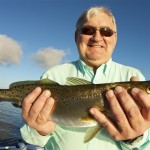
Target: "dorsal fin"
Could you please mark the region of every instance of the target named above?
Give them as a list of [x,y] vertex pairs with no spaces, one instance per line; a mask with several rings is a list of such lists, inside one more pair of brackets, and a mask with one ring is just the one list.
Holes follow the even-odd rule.
[[38,80],[33,80],[21,81],[15,82],[11,84],[10,84],[9,88],[10,88],[23,85],[33,85],[38,84],[36,85],[43,84],[51,84],[55,85],[53,84],[58,85],[58,83],[47,78],[44,79]]
[[90,84],[92,83],[88,81],[83,79],[72,77],[68,77],[66,83],[66,85],[79,85]]
[[39,84],[40,83],[53,84],[57,84],[58,86],[58,83],[54,81],[47,78],[39,80]]

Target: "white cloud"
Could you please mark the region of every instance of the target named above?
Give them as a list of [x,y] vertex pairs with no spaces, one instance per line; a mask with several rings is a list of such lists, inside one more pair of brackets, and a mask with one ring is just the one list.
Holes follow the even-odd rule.
[[63,56],[64,58],[66,54],[64,50],[60,50],[53,48],[50,47],[46,48],[38,50],[36,54],[35,55],[36,62],[39,63],[37,64],[43,68],[47,68],[45,69],[52,67],[52,66],[60,64],[62,62]]
[[22,52],[20,44],[16,41],[9,37],[5,35],[2,35],[1,33],[0,38],[0,64],[10,65],[13,64],[19,64],[21,59]]

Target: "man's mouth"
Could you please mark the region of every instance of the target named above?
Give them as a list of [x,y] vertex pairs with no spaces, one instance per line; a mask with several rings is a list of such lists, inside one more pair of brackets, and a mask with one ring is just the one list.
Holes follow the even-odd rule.
[[87,46],[99,48],[104,48],[104,46],[102,45],[89,45]]

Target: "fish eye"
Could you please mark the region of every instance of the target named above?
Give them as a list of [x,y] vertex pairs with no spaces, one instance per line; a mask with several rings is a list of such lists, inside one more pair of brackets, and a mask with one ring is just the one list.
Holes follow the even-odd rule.
[[150,87],[147,87],[146,91],[149,95],[150,93]]

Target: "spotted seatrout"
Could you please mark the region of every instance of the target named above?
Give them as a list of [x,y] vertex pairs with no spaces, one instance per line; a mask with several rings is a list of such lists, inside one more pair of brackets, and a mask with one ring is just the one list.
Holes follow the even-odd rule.
[[[105,95],[105,92],[110,89],[114,89],[117,86],[121,86],[128,90],[129,92],[132,88],[136,87],[141,89],[150,94],[150,81],[144,81],[122,82],[111,83],[101,84],[92,84],[86,80],[74,78],[71,77],[67,79],[66,85],[60,85],[57,83],[48,79],[46,79],[35,81],[23,81],[12,83],[9,88],[10,89],[0,89],[0,101],[8,101],[12,102],[15,106],[21,107],[22,100],[34,89],[37,87],[41,87],[43,91],[44,90],[47,89],[51,91],[51,96],[55,99],[55,103],[52,116],[54,121],[59,124],[67,126],[82,127],[89,127],[96,126],[97,122],[91,117],[89,113],[89,109],[93,106],[95,106],[102,112],[108,116],[112,115],[111,114]],[[90,140],[91,136],[84,140],[86,142]],[[99,130],[99,128],[96,129]],[[90,133],[89,131],[88,134]]]

